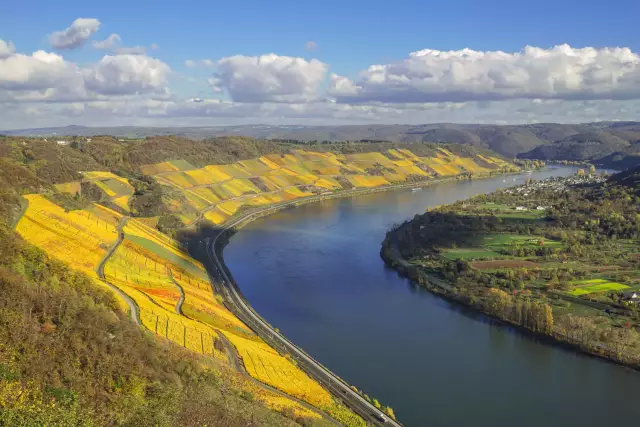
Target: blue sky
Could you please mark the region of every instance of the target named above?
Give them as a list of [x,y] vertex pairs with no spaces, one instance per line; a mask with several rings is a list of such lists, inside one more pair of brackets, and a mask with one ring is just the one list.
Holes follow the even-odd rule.
[[[592,118],[617,119],[637,112],[636,96],[629,96],[629,83],[640,73],[635,68],[622,77],[616,71],[630,62],[624,54],[602,53],[602,48],[627,47],[634,56],[640,51],[640,36],[637,30],[640,1],[540,1],[529,3],[509,1],[344,1],[305,2],[297,1],[199,1],[165,2],[115,0],[107,3],[71,1],[62,2],[28,1],[4,3],[0,17],[0,39],[13,44],[14,55],[30,55],[39,49],[54,54],[82,69],[85,87],[71,97],[68,87],[54,86],[74,78],[67,76],[47,87],[41,83],[19,87],[33,92],[22,97],[11,84],[19,80],[13,73],[3,84],[0,69],[0,90],[9,90],[0,100],[6,108],[17,103],[32,112],[39,108],[62,115],[63,106],[53,107],[64,98],[74,113],[63,120],[92,124],[92,116],[80,114],[108,101],[137,111],[120,120],[117,113],[110,115],[110,121],[153,123],[186,115],[189,123],[223,124],[239,122],[239,116],[228,113],[185,111],[175,104],[195,97],[233,103],[224,107],[238,110],[240,115],[255,114],[242,120],[286,122],[291,111],[307,108],[308,114],[292,114],[289,121],[315,123],[389,121],[423,122],[446,119],[447,115],[423,113],[444,109],[446,102],[473,103],[480,114],[466,113],[459,116],[462,121],[480,115],[485,120],[499,122],[503,112],[525,107],[527,102],[537,102],[535,116],[540,118],[540,105],[548,104],[555,115],[559,103],[572,103],[573,109],[584,109],[585,104],[599,110]],[[434,55],[407,62],[411,53],[425,49],[460,51],[466,47],[478,52],[501,51],[514,55],[528,45],[548,50],[565,43],[575,49],[596,48],[597,58],[577,72],[581,87],[541,90],[539,84],[531,89],[500,91],[493,85],[508,80],[512,86],[525,73],[537,73],[549,63],[547,80],[565,72],[553,67],[556,60],[564,61],[586,52],[559,54],[559,59],[528,58],[537,64],[532,72],[521,60],[514,72],[484,58],[481,72],[457,57],[450,62],[461,62],[464,73],[478,74],[474,83],[461,75],[428,81],[435,65],[437,74],[447,67],[431,63]],[[95,69],[105,56],[117,53],[94,48],[92,43],[106,39],[111,34],[118,34],[123,47],[141,46],[147,49],[143,56],[162,62],[162,82],[107,88],[105,80],[131,77],[116,75],[115,67]],[[53,47],[49,35],[68,28],[78,18],[95,18],[100,26],[79,46],[64,48]],[[283,64],[275,74],[256,65],[228,64],[226,68],[215,66],[185,67],[185,61],[207,59],[215,62],[238,54],[253,59],[272,53],[278,56],[274,61]],[[589,87],[590,75],[609,66],[615,76],[599,80],[616,80],[613,85]],[[322,63],[323,68],[303,67],[292,73],[282,71],[288,60],[295,64],[295,58]],[[377,78],[361,74],[377,63],[389,67],[383,88]],[[147,110],[152,101],[170,103],[176,115],[165,116]],[[349,80],[349,84],[337,91],[332,73]],[[251,82],[232,79],[238,73],[254,73]],[[316,104],[329,99],[343,108],[336,116],[337,107]],[[132,68],[147,66],[139,58],[128,60]],[[490,89],[477,89],[487,77],[494,80]],[[146,107],[135,109],[133,95],[139,95]],[[487,106],[479,102],[492,102],[494,114],[486,116]],[[506,121],[538,121],[522,115]],[[50,88],[48,97],[36,97],[32,88],[41,93]],[[457,105],[445,108],[459,112],[470,107]],[[568,116],[566,120],[588,120],[590,116]],[[316,118],[307,103],[322,111]],[[268,87],[252,80],[273,80]],[[48,121],[33,114],[34,124]],[[87,72],[99,82],[87,83]],[[575,81],[573,75],[565,77],[571,87]],[[316,48],[307,50],[306,43],[314,41]],[[409,81],[406,87],[398,88],[398,81]],[[358,111],[350,120],[346,110]],[[29,75],[29,68],[13,70]],[[25,115],[18,122],[30,124]],[[275,112],[271,118],[264,110]]]

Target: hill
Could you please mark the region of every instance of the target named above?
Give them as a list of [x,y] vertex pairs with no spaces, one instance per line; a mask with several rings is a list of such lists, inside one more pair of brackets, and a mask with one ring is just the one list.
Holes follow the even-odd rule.
[[623,152],[631,147],[630,142],[611,133],[599,131],[590,131],[571,135],[550,144],[539,146],[528,152],[520,155],[523,158],[546,160],[592,161],[596,161],[614,152]]
[[[192,139],[204,139],[221,136],[241,136],[265,139],[308,141],[387,141],[397,143],[442,142],[461,144],[490,149],[508,157],[530,152],[537,147],[563,140],[573,135],[588,134],[595,132],[600,134],[599,139],[607,140],[608,135],[632,143],[640,140],[640,124],[636,122],[600,122],[583,124],[553,124],[511,125],[507,126],[464,124],[384,125],[314,126],[280,126],[256,125],[205,127],[103,127],[93,128],[78,126],[8,131],[1,132],[8,135],[27,136],[72,135],[83,136],[111,135],[122,138],[143,138],[149,136],[164,136],[175,135]],[[549,157],[565,155],[561,149],[552,150],[544,154]],[[603,156],[612,152],[606,143],[602,148],[609,150]],[[578,137],[570,142],[579,143],[582,137]],[[559,157],[552,160],[564,160]]]
[[640,195],[640,167],[634,167],[636,168],[629,169],[619,173],[612,176],[608,181],[612,186],[623,186],[635,191],[636,195]]
[[[75,137],[63,144],[39,138],[0,137],[0,280],[2,319],[0,355],[0,424],[81,425],[291,425],[328,425],[327,416],[347,426],[364,426],[364,420],[348,409],[286,355],[275,351],[231,311],[221,294],[213,294],[209,276],[198,251],[177,240],[177,229],[201,224],[220,225],[246,210],[312,196],[443,178],[456,179],[511,170],[515,167],[491,151],[462,145],[383,143],[336,143],[312,144],[295,141],[268,141],[235,136],[193,140],[173,135],[121,141],[111,136]],[[394,411],[381,405],[380,409],[391,416]]]

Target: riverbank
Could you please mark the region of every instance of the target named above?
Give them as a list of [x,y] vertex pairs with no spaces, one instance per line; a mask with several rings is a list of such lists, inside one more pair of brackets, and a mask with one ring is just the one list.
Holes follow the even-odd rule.
[[423,288],[448,300],[473,310],[503,324],[513,327],[520,332],[537,338],[545,342],[578,352],[629,368],[640,371],[640,359],[625,358],[619,351],[617,352],[611,348],[600,345],[586,346],[577,339],[573,339],[555,328],[543,332],[530,329],[509,319],[490,312],[486,306],[461,293],[454,284],[425,273],[419,265],[411,264],[402,257],[395,241],[395,235],[404,225],[404,224],[388,232],[382,244],[380,255],[387,266],[397,271],[400,275],[413,281]]
[[413,182],[411,183],[386,185],[378,187],[338,191],[333,193],[314,196],[305,197],[258,208],[246,210],[237,213],[222,224],[215,226],[211,225],[205,218],[201,218],[193,224],[179,231],[191,231],[201,228],[208,223],[210,228],[219,228],[224,227],[228,224],[233,223],[234,225],[230,230],[237,230],[255,220],[277,212],[284,209],[325,200],[339,199],[403,189],[412,188],[425,188],[433,185],[456,181],[468,181],[489,178],[499,176],[508,176],[520,174],[522,171],[515,172],[493,172],[468,176],[459,175]]
[[207,253],[210,263],[210,272],[212,284],[218,294],[223,296],[225,306],[247,325],[271,347],[275,349],[281,354],[288,355],[295,364],[332,394],[337,401],[341,402],[356,413],[371,425],[393,425],[399,427],[403,426],[395,418],[393,409],[375,403],[341,378],[336,375],[293,343],[272,326],[255,311],[244,297],[224,262],[222,251],[228,240],[227,232],[233,230],[235,226],[243,224],[266,214],[262,212],[254,212],[229,223],[206,243]]

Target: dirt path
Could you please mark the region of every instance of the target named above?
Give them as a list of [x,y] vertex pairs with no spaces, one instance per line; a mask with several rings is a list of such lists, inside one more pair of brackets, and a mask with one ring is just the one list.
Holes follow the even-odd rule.
[[183,315],[182,308],[185,299],[185,295],[183,287],[174,279],[172,272],[169,268],[168,270],[168,274],[173,284],[177,287],[180,294],[180,298],[176,305],[175,310],[177,314],[182,315]]
[[100,279],[125,300],[129,307],[131,318],[136,324],[141,325],[138,308],[134,301],[125,293],[117,287],[106,280],[104,273],[105,264],[117,249],[124,239],[124,233],[123,229],[130,218],[125,216],[120,221],[117,227],[118,233],[118,239],[105,255],[98,266],[96,271]]

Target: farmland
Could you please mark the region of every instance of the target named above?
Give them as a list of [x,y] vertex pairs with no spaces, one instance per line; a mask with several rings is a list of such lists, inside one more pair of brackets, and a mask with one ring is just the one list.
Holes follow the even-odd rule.
[[[220,347],[218,333],[224,333],[235,346],[243,361],[248,373],[260,381],[308,402],[335,416],[351,420],[349,425],[360,425],[360,419],[338,403],[321,387],[284,357],[276,353],[221,304],[221,300],[213,295],[204,267],[184,252],[179,243],[136,219],[129,219],[122,229],[124,239],[104,265],[104,276],[107,281],[121,290],[135,302],[142,325],[148,330],[193,352],[212,357],[228,367],[227,353]],[[42,196],[28,195],[29,207],[17,226],[17,231],[26,239],[60,261],[89,275],[94,282],[107,289],[106,284],[100,280],[95,271],[98,265],[118,239],[118,226],[124,217],[100,205],[93,205],[85,210],[66,212]],[[279,410],[291,410],[299,415],[309,416],[309,411],[294,401],[285,399],[267,391],[261,391],[256,397],[263,400],[265,404]],[[244,388],[255,389],[248,381],[240,381]],[[185,296],[182,306],[178,307],[181,290]],[[124,310],[127,302],[120,301]]]
[[588,279],[590,280],[574,281],[568,283],[575,288],[567,292],[569,295],[578,296],[610,291],[619,291],[629,289],[630,286],[615,282],[608,281],[603,279]]
[[[533,331],[576,344],[589,351],[601,354],[603,348],[607,349],[607,357],[626,363],[635,362],[640,352],[640,319],[637,301],[627,296],[640,289],[640,259],[636,256],[640,235],[637,217],[637,187],[619,185],[616,181],[606,182],[600,178],[568,177],[527,184],[430,210],[388,234],[383,247],[383,257],[391,263],[400,254],[412,268],[407,273],[421,284],[445,293],[490,315]],[[622,345],[627,349],[624,354],[612,350]]]
[[384,153],[377,152],[369,153],[343,154],[294,150],[288,154],[271,154],[226,165],[210,165],[198,168],[183,161],[178,164],[170,162],[144,166],[140,169],[168,189],[164,197],[166,208],[187,224],[197,221],[201,212],[206,209],[205,218],[215,224],[221,224],[243,208],[271,204],[321,193],[360,188],[364,189],[403,183],[411,179],[427,179],[464,174],[485,174],[510,168],[509,164],[497,158],[462,158],[446,150],[437,152],[436,157],[420,157],[405,149],[391,149]]

